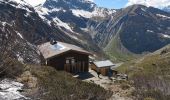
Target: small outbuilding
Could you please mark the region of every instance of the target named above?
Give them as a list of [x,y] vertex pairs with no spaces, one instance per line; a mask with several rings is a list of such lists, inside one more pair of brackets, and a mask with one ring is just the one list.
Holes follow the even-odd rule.
[[109,75],[110,70],[111,72],[111,67],[115,66],[115,64],[113,64],[110,60],[106,60],[104,61],[97,61],[92,63],[91,65],[91,69],[96,71],[97,72],[98,72],[105,76]]
[[41,53],[45,59],[46,61],[46,65],[51,66],[57,69],[58,70],[64,70],[71,73],[86,72],[88,72],[89,68],[89,57],[90,53],[87,51],[77,46],[70,44],[62,42],[56,41],[51,41],[53,42],[48,42],[38,46],[38,48]]

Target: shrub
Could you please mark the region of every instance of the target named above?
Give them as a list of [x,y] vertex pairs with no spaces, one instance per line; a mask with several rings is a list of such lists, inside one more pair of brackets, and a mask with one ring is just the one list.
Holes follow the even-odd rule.
[[148,97],[146,98],[143,99],[145,100],[156,100],[154,98]]
[[31,65],[30,70],[34,76],[38,78],[38,81],[40,92],[38,97],[42,97],[39,99],[44,100],[77,100],[81,99],[96,100],[104,100],[109,98],[112,94],[112,92],[106,90],[98,85],[91,83],[84,82],[75,78],[73,78],[71,74],[61,71],[56,71],[54,68],[46,66],[36,67],[38,66],[32,66]]
[[130,85],[125,83],[123,83],[120,85],[123,90],[126,90],[130,88]]
[[16,78],[18,76],[23,73],[24,69],[24,65],[16,60],[14,59],[6,58],[3,62],[3,64],[0,68],[1,71],[0,74],[1,77]]

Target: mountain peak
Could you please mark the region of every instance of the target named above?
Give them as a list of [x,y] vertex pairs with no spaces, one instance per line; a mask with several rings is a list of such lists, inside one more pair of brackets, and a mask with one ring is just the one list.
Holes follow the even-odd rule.
[[45,4],[43,3],[47,0],[5,0],[7,1],[11,1],[21,4],[28,4],[34,7],[35,6]]
[[44,6],[49,9],[56,8],[68,9],[66,10],[70,9],[78,9],[82,10],[80,9],[86,10],[90,10],[96,6],[97,5],[89,0],[46,0],[46,1],[43,6]]
[[170,5],[164,8],[163,9],[164,11],[169,12],[170,12]]

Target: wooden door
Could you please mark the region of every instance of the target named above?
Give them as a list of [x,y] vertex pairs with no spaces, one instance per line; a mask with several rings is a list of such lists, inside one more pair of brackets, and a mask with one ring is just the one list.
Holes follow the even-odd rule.
[[74,57],[68,57],[66,58],[66,62],[65,67],[67,68],[65,68],[67,72],[75,73],[76,71],[76,65]]

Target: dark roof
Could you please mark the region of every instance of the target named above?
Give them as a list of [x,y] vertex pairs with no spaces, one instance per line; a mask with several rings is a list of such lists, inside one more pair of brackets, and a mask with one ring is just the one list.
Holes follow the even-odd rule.
[[90,52],[87,51],[77,46],[70,44],[62,42],[57,41],[57,43],[53,45],[51,44],[50,43],[50,42],[45,43],[38,46],[39,51],[40,51],[45,59],[48,59],[61,54],[69,51],[75,51],[89,55],[90,55]]

